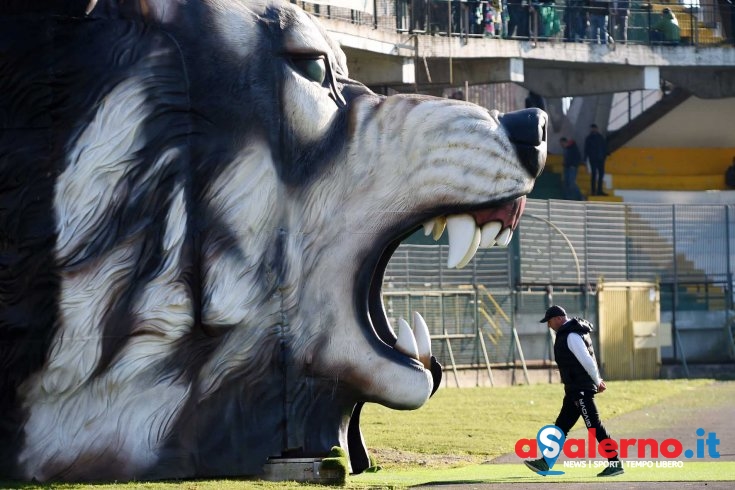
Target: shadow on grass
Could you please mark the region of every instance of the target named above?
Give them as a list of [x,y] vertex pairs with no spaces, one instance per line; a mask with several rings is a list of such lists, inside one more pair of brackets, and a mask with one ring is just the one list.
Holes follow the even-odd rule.
[[[495,483],[496,484],[500,482],[486,479],[461,479],[457,480],[441,480],[424,482],[416,486],[439,486],[448,485],[446,486],[455,485],[477,485],[481,484],[486,485]],[[511,476],[512,477],[505,477],[502,479],[504,483],[529,482],[538,483],[538,479],[532,476],[519,476],[515,477]]]

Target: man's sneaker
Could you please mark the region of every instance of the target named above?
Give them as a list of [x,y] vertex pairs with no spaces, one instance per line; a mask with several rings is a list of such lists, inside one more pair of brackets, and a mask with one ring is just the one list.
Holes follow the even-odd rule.
[[533,471],[533,472],[538,473],[542,471],[548,471],[549,467],[547,463],[544,458],[542,458],[535,460],[525,460],[524,463],[527,467]]
[[601,477],[608,477],[620,475],[624,473],[621,461],[609,461],[609,465],[601,472],[596,476]]

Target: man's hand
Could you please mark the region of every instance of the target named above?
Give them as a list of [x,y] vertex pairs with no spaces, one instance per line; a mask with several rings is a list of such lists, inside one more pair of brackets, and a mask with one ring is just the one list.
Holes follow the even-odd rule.
[[598,393],[601,393],[605,391],[606,389],[606,385],[603,379],[601,381],[598,387]]

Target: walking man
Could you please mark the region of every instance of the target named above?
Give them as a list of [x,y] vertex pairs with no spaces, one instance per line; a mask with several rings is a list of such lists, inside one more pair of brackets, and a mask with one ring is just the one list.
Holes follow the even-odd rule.
[[607,155],[607,144],[604,136],[600,133],[597,124],[590,124],[590,131],[585,140],[583,161],[589,161],[591,174],[591,195],[608,196],[603,190],[603,180],[605,172],[605,162]]
[[[549,307],[540,323],[547,323],[548,327],[556,333],[554,345],[554,355],[565,391],[562,406],[557,418],[555,424],[566,436],[581,416],[588,430],[594,429],[596,438],[598,442],[611,438],[601,421],[594,399],[595,394],[606,391],[606,385],[600,376],[590,336],[593,326],[588,321],[580,318],[569,318],[562,307],[556,305]],[[608,465],[597,477],[617,476],[625,472],[615,451],[613,456],[608,458]],[[527,467],[536,473],[550,470],[547,461],[543,458],[524,461]]]

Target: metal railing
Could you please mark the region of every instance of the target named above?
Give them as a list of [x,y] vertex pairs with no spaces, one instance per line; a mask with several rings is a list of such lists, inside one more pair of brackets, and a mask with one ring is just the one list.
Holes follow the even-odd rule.
[[608,133],[620,129],[661,100],[663,93],[661,90],[641,90],[629,92],[617,93],[613,96],[613,100],[610,112],[610,119],[607,127]]
[[[583,0],[570,0],[561,2],[516,0],[476,1],[442,0],[372,0],[370,12],[328,5],[328,0],[319,3],[291,0],[315,15],[379,29],[428,35],[458,36],[464,41],[470,38],[527,39],[534,42],[549,41],[620,43],[655,45],[684,45],[703,46],[735,44],[735,6],[724,0],[711,0],[693,3],[657,2],[628,2],[629,9],[617,9],[618,1],[598,2],[610,6],[599,10]],[[669,9],[679,28],[666,25],[671,23],[663,9]],[[609,37],[599,35],[598,25],[603,25]]]

